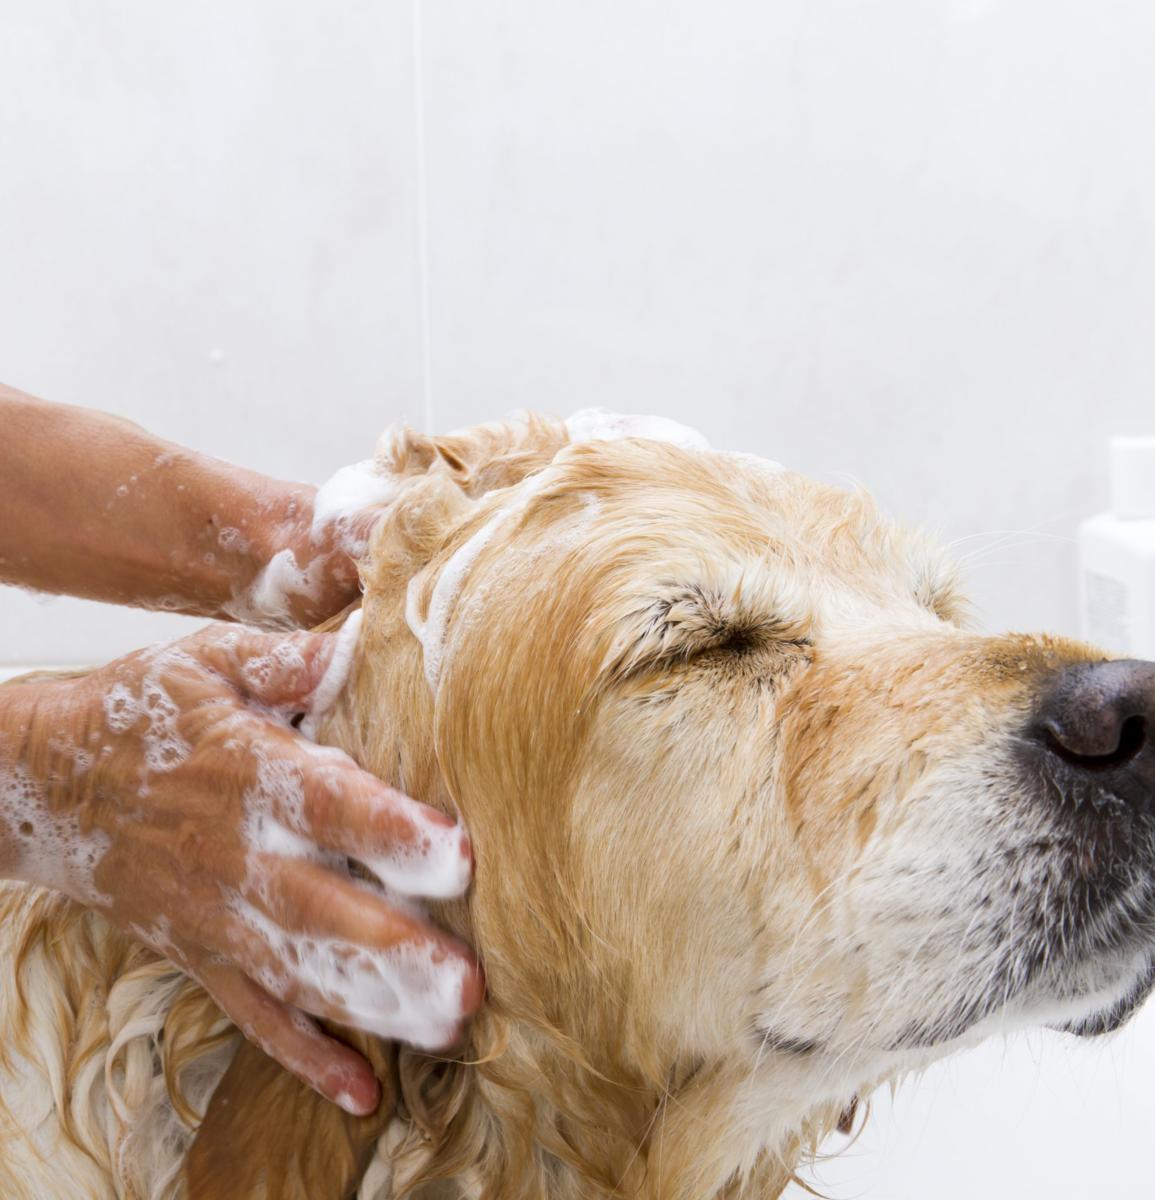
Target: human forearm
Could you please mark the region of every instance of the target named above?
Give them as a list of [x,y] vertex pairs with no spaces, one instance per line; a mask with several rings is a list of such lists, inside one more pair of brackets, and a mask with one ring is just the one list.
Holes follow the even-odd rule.
[[[348,561],[326,559],[327,546],[309,538],[314,488],[276,481],[158,439],[129,421],[90,410],[46,403],[0,385],[0,580],[39,590],[215,617],[237,617],[266,624],[302,624],[323,618],[355,594],[355,575]],[[261,588],[263,570],[280,553],[278,578],[290,588]]]

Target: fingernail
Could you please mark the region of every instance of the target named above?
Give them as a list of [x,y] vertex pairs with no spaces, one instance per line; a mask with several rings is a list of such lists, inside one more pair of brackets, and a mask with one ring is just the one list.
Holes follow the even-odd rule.
[[357,854],[356,858],[390,889],[403,895],[433,899],[449,899],[462,895],[470,886],[474,862],[471,844],[465,830],[454,822],[441,822],[434,828],[430,822],[416,821],[413,828],[418,840],[411,850],[407,845],[374,855]]
[[363,1097],[359,1098],[350,1091],[344,1090],[338,1092],[332,1096],[333,1101],[344,1111],[350,1115],[358,1117],[368,1116],[376,1110],[380,1101],[380,1092],[374,1081],[371,1098]]

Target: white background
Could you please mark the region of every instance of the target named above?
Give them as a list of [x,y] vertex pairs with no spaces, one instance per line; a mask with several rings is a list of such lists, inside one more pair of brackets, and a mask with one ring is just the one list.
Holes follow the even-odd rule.
[[[323,3],[319,0],[0,0],[0,379],[50,398],[115,410],[183,443],[286,477],[318,480],[369,451],[379,429],[400,417],[443,430],[525,406],[563,414],[589,404],[670,415],[702,428],[717,445],[763,453],[827,478],[863,480],[899,515],[957,539],[985,625],[1075,632],[1073,527],[1105,503],[1105,435],[1154,431],[1155,5],[1141,0],[447,0]],[[1146,1195],[1155,1059],[1155,1012],[1109,1046],[1077,1047],[1043,1034],[945,1065],[877,1107],[864,1140],[816,1178],[834,1196],[905,1200]],[[180,627],[179,619],[30,596],[0,590],[0,665],[93,662]]]

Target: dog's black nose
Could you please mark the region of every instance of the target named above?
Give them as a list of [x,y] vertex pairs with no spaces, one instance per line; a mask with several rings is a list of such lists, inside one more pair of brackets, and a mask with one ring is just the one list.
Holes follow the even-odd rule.
[[1135,660],[1123,660],[1070,666],[1060,670],[1036,709],[1034,733],[1049,753],[1058,757],[1085,783],[1093,784],[1092,796],[1114,797],[1132,806],[1155,809],[1155,663]]

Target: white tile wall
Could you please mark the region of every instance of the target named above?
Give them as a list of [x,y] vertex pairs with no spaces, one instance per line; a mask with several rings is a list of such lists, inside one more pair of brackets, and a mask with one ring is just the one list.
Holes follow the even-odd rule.
[[[445,429],[523,406],[563,412],[588,404],[664,413],[702,426],[718,444],[765,452],[811,472],[866,481],[900,514],[986,548],[971,582],[989,625],[1074,631],[1072,527],[1105,501],[1103,439],[1109,431],[1154,431],[1155,177],[1155,8],[1143,0],[776,0],[552,0],[350,0],[202,0],[198,5],[0,0],[0,378],[47,396],[122,412],[177,440],[276,474],[315,479],[366,453],[381,426],[404,415]],[[893,1200],[1145,1195],[1155,1013],[1104,1049],[1040,1037],[962,1057],[882,1103],[858,1148],[816,1174],[828,1194]],[[62,600],[47,602],[0,591],[0,664],[92,662],[182,627],[176,619]],[[428,300],[430,356],[424,358],[421,315]]]

